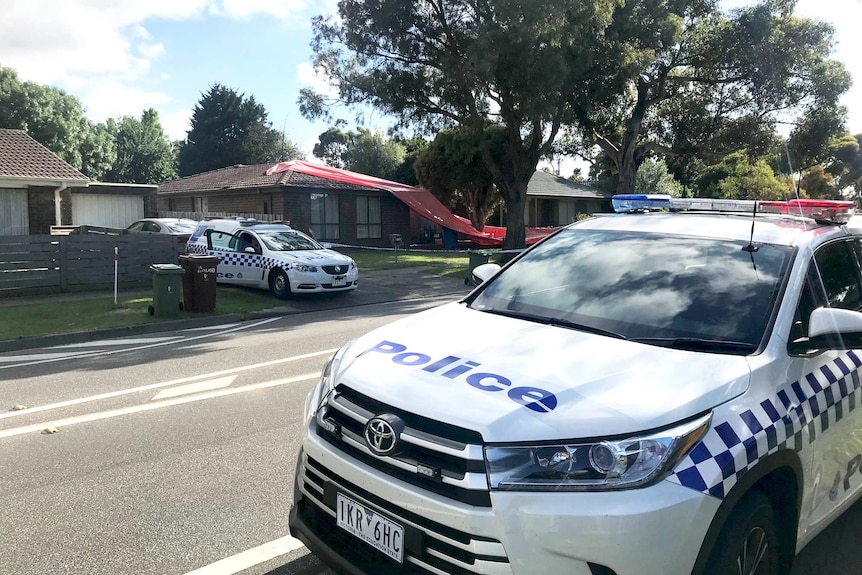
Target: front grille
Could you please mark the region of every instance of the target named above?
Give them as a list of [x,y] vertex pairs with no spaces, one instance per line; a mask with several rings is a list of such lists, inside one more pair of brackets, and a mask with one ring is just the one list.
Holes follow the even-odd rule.
[[[437,574],[466,575],[484,574],[493,575],[510,575],[511,568],[501,543],[494,539],[472,535],[412,513],[370,493],[328,470],[312,458],[306,456],[301,484],[304,497],[299,506],[301,518],[313,532],[352,564],[369,573],[388,575],[406,574],[417,575]],[[335,512],[336,492],[341,492],[382,513],[403,526],[405,530],[404,564],[399,564],[337,526]]]
[[[339,385],[318,414],[318,420],[327,422],[328,426],[336,432],[328,431],[322,426],[317,426],[317,434],[331,445],[379,471],[426,490],[473,506],[490,507],[490,497],[487,482],[481,435],[476,432],[400,410],[384,404],[343,385]],[[397,415],[404,423],[406,428],[400,434],[401,449],[391,456],[377,456],[369,450],[364,439],[364,427],[369,419],[385,413]]]
[[[320,266],[325,273],[332,275],[346,275],[350,268],[349,264],[343,264],[339,266],[329,265]],[[335,269],[338,268],[338,270]]]

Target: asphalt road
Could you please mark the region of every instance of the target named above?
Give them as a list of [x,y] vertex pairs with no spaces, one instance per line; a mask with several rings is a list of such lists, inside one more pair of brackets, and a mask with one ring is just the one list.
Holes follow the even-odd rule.
[[[453,298],[447,297],[364,306],[132,338],[0,354],[0,575],[88,574],[269,575],[314,575],[331,573],[288,536],[287,513],[291,503],[293,470],[302,428],[301,415],[305,395],[317,379],[324,358],[344,342],[382,324]],[[862,525],[862,506],[856,505],[801,552],[792,575],[859,573],[862,550],[856,539],[856,528]],[[7,412],[16,405],[27,409]]]

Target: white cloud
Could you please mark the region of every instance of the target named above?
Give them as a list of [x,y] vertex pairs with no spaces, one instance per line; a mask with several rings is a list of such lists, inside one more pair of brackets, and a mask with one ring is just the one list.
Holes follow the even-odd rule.
[[[165,114],[163,123],[173,119],[174,128],[165,130],[173,137],[184,136],[189,114],[187,110],[165,110],[171,97],[150,87],[152,80],[164,86],[168,75],[161,70],[153,79],[146,78],[155,62],[168,56],[162,39],[154,36],[148,25],[155,20],[190,20],[216,14],[230,18],[244,18],[257,14],[287,20],[308,7],[304,0],[3,0],[0,21],[0,65],[15,69],[20,78],[66,89],[80,98],[90,118],[97,121],[122,115],[139,115],[144,108],[155,107]],[[333,0],[323,0],[324,5]]]
[[284,19],[303,11],[308,7],[303,0],[222,0],[221,6],[215,6],[211,9],[214,14],[223,15],[232,18],[247,18],[253,15],[259,14],[263,14],[280,19]]
[[165,113],[159,112],[159,119],[165,133],[171,141],[178,140],[185,140],[187,133],[190,129],[190,121],[192,114],[192,110],[188,109],[180,109],[173,112]]
[[161,92],[147,91],[127,84],[114,81],[97,81],[84,86],[79,95],[90,118],[101,120],[126,115],[140,116],[142,111],[151,107],[156,108],[163,106],[172,100],[169,96]]
[[317,93],[332,97],[338,96],[338,91],[332,80],[325,75],[315,70],[312,64],[308,62],[298,64],[296,70],[297,80],[302,84],[310,87]]

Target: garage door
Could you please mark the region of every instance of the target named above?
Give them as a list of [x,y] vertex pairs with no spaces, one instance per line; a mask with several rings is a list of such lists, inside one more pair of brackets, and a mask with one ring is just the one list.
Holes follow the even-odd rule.
[[27,191],[20,189],[10,189],[0,188],[0,235],[29,235],[28,205]]
[[116,228],[124,228],[135,221],[144,217],[144,202],[142,197],[117,195],[76,193],[72,197],[72,211],[73,225],[86,225]]

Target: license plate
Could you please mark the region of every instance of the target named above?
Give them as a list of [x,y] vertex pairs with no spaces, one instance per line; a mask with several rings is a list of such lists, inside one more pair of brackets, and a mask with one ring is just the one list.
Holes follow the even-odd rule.
[[337,493],[337,525],[398,562],[403,562],[404,528],[373,510],[339,493]]
[[346,278],[343,276],[339,277],[333,277],[331,283],[333,287],[337,287],[346,285]]

